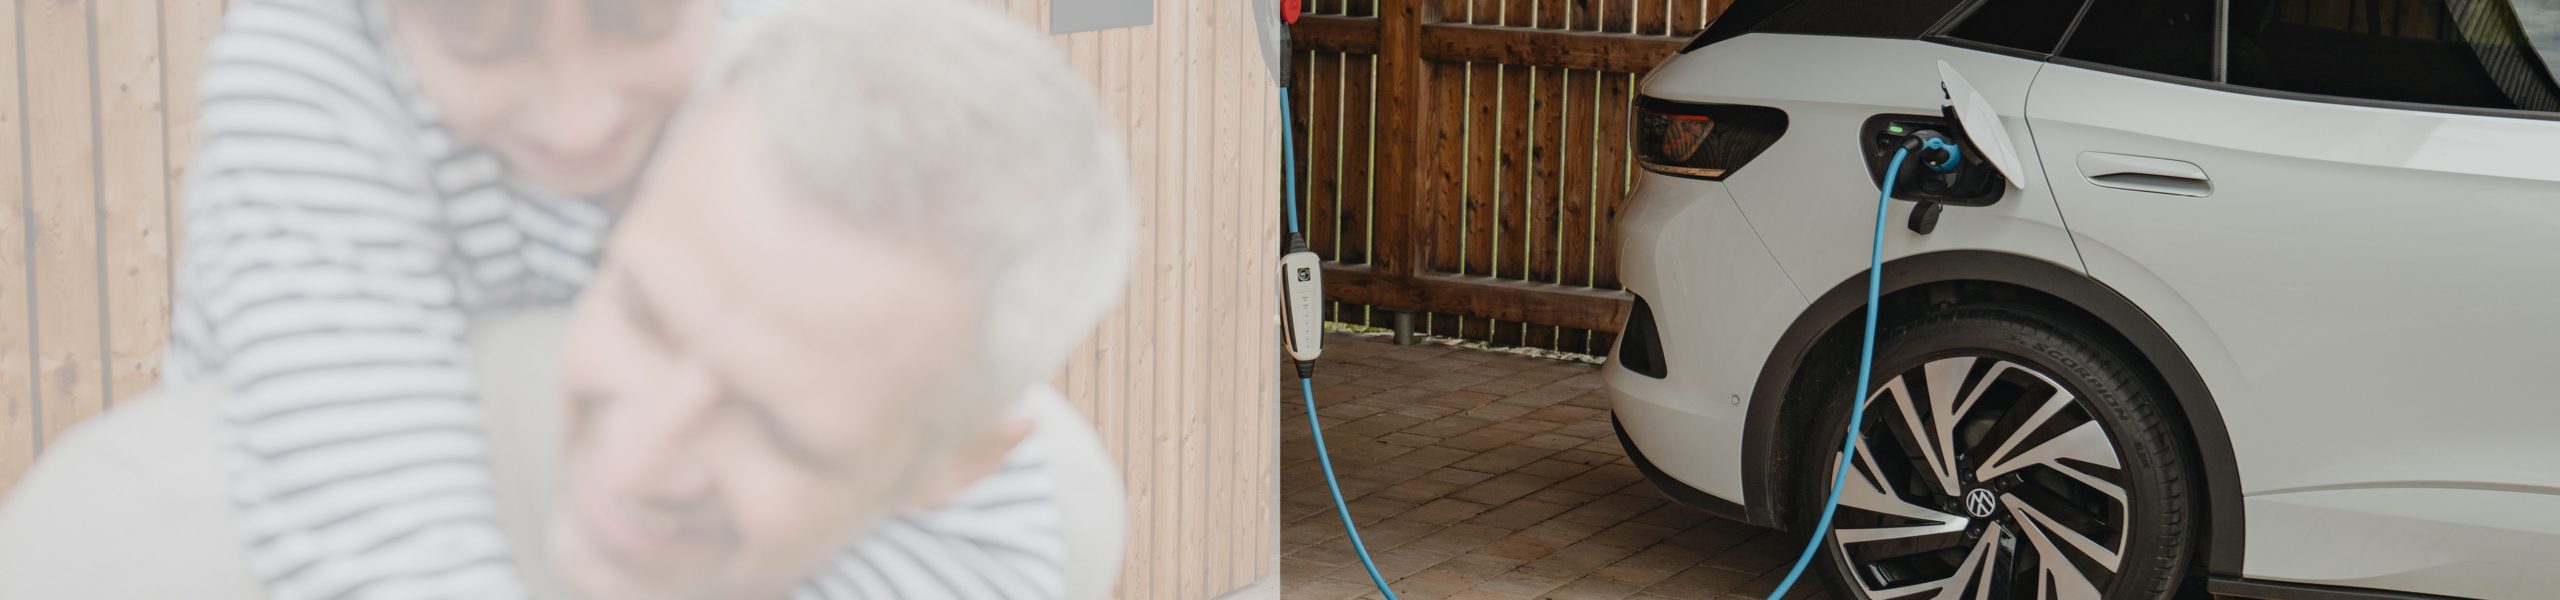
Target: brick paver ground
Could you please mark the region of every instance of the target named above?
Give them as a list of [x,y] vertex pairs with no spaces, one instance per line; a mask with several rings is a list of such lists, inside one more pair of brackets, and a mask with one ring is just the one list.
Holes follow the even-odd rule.
[[[1595,366],[1431,343],[1397,347],[1383,337],[1329,333],[1316,384],[1319,411],[1343,489],[1368,546],[1397,593],[1404,599],[1623,599],[1761,598],[1773,589],[1802,543],[1796,537],[1717,518],[1667,499],[1630,464],[1613,434]],[[1308,432],[1302,401],[1293,382],[1283,394],[1281,595],[1293,600],[1377,597],[1333,510]],[[1801,584],[1801,597],[1820,597]]]

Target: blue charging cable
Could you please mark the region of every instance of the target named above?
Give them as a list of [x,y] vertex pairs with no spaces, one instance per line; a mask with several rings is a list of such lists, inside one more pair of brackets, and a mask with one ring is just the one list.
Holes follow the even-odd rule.
[[[1850,465],[1854,458],[1867,403],[1866,392],[1870,384],[1877,325],[1881,279],[1881,253],[1892,189],[1908,151],[1906,147],[1895,152],[1882,183],[1875,218],[1860,360],[1850,421],[1830,489],[1815,529],[1801,554],[1780,584],[1767,598],[1779,600],[1792,588],[1820,550],[1823,541],[1828,535]],[[1933,138],[1930,142],[1950,151],[1950,158],[1945,164],[1953,165],[1953,147]]]
[[[1328,488],[1353,548],[1374,584],[1387,600],[1399,600],[1397,596],[1384,579],[1365,547],[1341,491],[1325,445],[1322,429],[1313,395],[1311,377],[1301,377],[1301,389],[1311,433]],[[1287,88],[1281,86],[1279,93],[1284,124],[1282,133],[1284,161],[1284,179],[1287,234],[1299,235],[1298,200],[1294,157],[1295,149],[1291,128],[1286,121],[1292,113]]]

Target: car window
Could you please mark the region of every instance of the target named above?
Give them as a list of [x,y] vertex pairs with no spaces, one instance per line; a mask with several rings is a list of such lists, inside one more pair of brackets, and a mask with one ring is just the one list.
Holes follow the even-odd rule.
[[1957,5],[1959,0],[1798,0],[1794,6],[1778,13],[1759,29],[1765,32],[1915,39],[1935,25]]
[[1964,17],[1944,35],[1948,37],[1985,43],[2040,54],[2050,54],[2058,45],[2086,3],[2064,0],[1987,0]]
[[2353,98],[2479,108],[2560,111],[2560,91],[2552,77],[2554,61],[2560,54],[2560,0],[2356,0],[2232,0],[2227,74],[2229,83],[2273,90]]
[[2060,57],[2160,74],[2207,81],[2213,80],[2215,0],[2093,0],[2078,27],[2067,36]]

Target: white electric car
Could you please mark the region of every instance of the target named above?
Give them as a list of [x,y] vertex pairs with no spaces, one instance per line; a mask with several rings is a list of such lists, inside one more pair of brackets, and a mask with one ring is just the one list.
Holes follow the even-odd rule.
[[[1632,203],[1619,217],[1622,279],[1637,299],[1604,373],[1623,440],[1645,473],[1674,497],[1757,525],[1809,529],[1828,489],[1854,398],[1872,399],[1819,575],[1836,596],[1872,598],[2141,598],[2216,595],[2263,598],[2560,598],[2560,230],[2560,0],[1739,0],[1688,48],[1643,79],[1632,126],[1642,166]],[[1960,140],[1973,181],[1931,173],[1890,206],[1873,386],[1853,391],[1879,182],[1894,148],[1916,134]],[[1982,113],[1941,109],[1953,88],[1970,88]]]

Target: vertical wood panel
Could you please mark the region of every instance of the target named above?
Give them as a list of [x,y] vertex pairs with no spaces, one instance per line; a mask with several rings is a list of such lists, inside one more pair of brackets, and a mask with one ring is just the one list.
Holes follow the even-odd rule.
[[[1118,417],[1116,451],[1128,476],[1132,520],[1129,557],[1118,595],[1131,598],[1207,598],[1269,576],[1276,530],[1270,521],[1276,449],[1275,422],[1263,414],[1277,400],[1275,342],[1276,283],[1269,278],[1278,228],[1276,142],[1281,117],[1250,41],[1249,16],[1241,7],[1160,1],[1152,26],[1096,33],[1090,52],[1078,33],[1061,41],[1082,68],[1090,54],[1094,70],[1086,71],[1129,133],[1132,170],[1141,207],[1139,256],[1122,316],[1101,326],[1089,368],[1107,372],[1073,380],[1092,382],[1097,419]],[[1107,370],[1125,369],[1118,382]]]
[[94,118],[91,44],[87,1],[46,0],[21,3],[26,48],[24,85],[29,99],[27,126],[34,150],[27,176],[33,181],[34,248],[31,267],[36,274],[32,320],[36,339],[39,398],[43,404],[44,438],[53,439],[64,429],[104,409],[106,388],[99,269],[97,123]]
[[170,256],[174,259],[179,240],[183,239],[182,215],[179,211],[186,168],[199,141],[196,124],[199,111],[197,91],[206,51],[212,38],[219,30],[224,7],[220,3],[203,0],[161,0],[163,122],[165,142],[165,183],[168,218],[165,236]]
[[[1093,356],[1098,343],[1098,336],[1088,336],[1069,355],[1064,370],[1058,374],[1059,389],[1083,415],[1092,415],[1091,406],[1096,390]],[[1053,42],[1059,44],[1067,56],[1070,67],[1079,77],[1090,85],[1098,83],[1097,32],[1082,32],[1074,34],[1053,37]]]
[[170,241],[167,235],[169,202],[163,114],[160,7],[150,2],[116,1],[96,5],[97,64],[100,141],[105,160],[101,166],[102,221],[99,233],[104,251],[107,349],[110,403],[143,393],[158,379],[160,351],[167,341],[170,309]]
[[[1162,174],[1180,163],[1161,159],[1158,63],[1160,26],[1139,29],[1130,46],[1132,80],[1129,138],[1134,184],[1140,214],[1136,262],[1133,266],[1128,300],[1129,380],[1131,391],[1126,399],[1120,457],[1128,493],[1126,500],[1132,516],[1127,539],[1127,562],[1114,597],[1138,597],[1152,574],[1153,525],[1150,518],[1157,500],[1154,464],[1159,371],[1158,310],[1156,257],[1171,250],[1160,242],[1165,227],[1162,207],[1167,203]],[[1161,2],[1154,22],[1163,23]]]
[[[1204,274],[1209,328],[1222,334],[1208,336],[1207,347],[1214,360],[1208,369],[1207,418],[1204,444],[1207,473],[1235,474],[1233,455],[1240,432],[1236,426],[1237,403],[1232,402],[1241,336],[1224,333],[1237,331],[1233,321],[1239,278],[1245,273],[1236,221],[1244,200],[1239,196],[1235,201],[1213,202],[1210,256],[1215,259]],[[1209,80],[1216,85],[1209,113],[1214,144],[1209,154],[1214,190],[1241,190],[1240,80],[1235,68],[1239,44],[1217,44],[1209,59]],[[1208,538],[1202,549],[1201,588],[1203,595],[1229,589],[1234,517],[1231,507],[1236,485],[1211,485],[1205,499],[1203,529]],[[1239,15],[1242,3],[1222,2],[1211,4],[1210,22],[1222,28],[1227,20]]]
[[[1128,351],[1130,324],[1137,303],[1124,301],[1096,331],[1097,397],[1088,415],[1094,422],[1096,435],[1116,464],[1125,464],[1128,453],[1124,443],[1125,414],[1132,400]],[[1123,131],[1133,131],[1130,103],[1130,67],[1128,41],[1132,34],[1126,30],[1111,30],[1103,33],[1100,61],[1103,72],[1100,83],[1103,105]],[[1145,178],[1137,172],[1133,155],[1130,160],[1133,184]],[[1124,297],[1134,285],[1123,288]]]
[[25,226],[28,207],[25,165],[24,111],[20,101],[21,87],[17,7],[0,10],[0,70],[8,73],[0,78],[0,496],[4,496],[35,457],[41,424],[36,407],[37,389],[32,367],[32,333],[28,315],[29,290],[27,245],[31,234]]
[[[1269,393],[1276,402],[1279,384],[1276,310],[1268,313],[1248,308],[1241,326],[1254,334],[1243,364],[1257,366],[1249,370],[1252,393],[1245,395],[1248,433],[1254,442],[1244,450],[1245,465],[1238,471],[1248,476],[1247,493],[1238,495],[1251,519],[1238,539],[1251,550],[1241,556],[1249,562],[1238,566],[1240,586],[1277,575],[1278,522],[1276,518],[1277,488],[1278,410],[1275,402],[1254,401]],[[1245,162],[1252,175],[1245,189],[1278,191],[1278,174],[1277,96],[1269,93],[1259,95],[1247,122],[1248,154]],[[1267,210],[1247,210],[1244,223],[1249,261],[1275,251],[1279,236],[1279,213]],[[1276,307],[1279,290],[1275,277],[1255,277],[1249,268],[1243,280],[1247,285],[1241,299],[1251,307],[1267,301]],[[1278,85],[1256,54],[1246,59],[1247,89],[1270,89]]]
[[1183,373],[1191,366],[1183,350],[1186,331],[1180,308],[1184,302],[1184,259],[1189,222],[1185,208],[1193,197],[1186,185],[1189,173],[1185,100],[1194,87],[1184,65],[1189,54],[1187,2],[1159,2],[1165,10],[1158,15],[1162,43],[1159,115],[1166,121],[1160,153],[1170,158],[1159,176],[1164,177],[1157,209],[1162,223],[1158,261],[1158,346],[1168,352],[1157,374],[1159,385],[1155,432],[1156,498],[1150,510],[1140,515],[1153,531],[1148,554],[1138,557],[1149,564],[1143,598],[1177,598],[1176,584],[1181,569],[1180,510],[1186,494],[1181,476],[1183,451],[1180,433],[1190,393],[1183,385]]
[[1183,415],[1178,435],[1181,439],[1184,500],[1179,516],[1180,567],[1174,579],[1174,595],[1193,598],[1206,588],[1204,548],[1208,545],[1206,500],[1221,477],[1208,471],[1208,410],[1218,398],[1213,398],[1208,374],[1209,340],[1220,334],[1211,329],[1207,307],[1212,280],[1215,205],[1219,204],[1212,166],[1215,146],[1213,115],[1216,79],[1210,71],[1214,54],[1212,36],[1217,33],[1211,3],[1197,3],[1188,7],[1184,20],[1188,50],[1184,58],[1184,80],[1190,88],[1184,99],[1185,158],[1193,163],[1185,182],[1186,248],[1183,264],[1185,301],[1180,309],[1185,331]]

